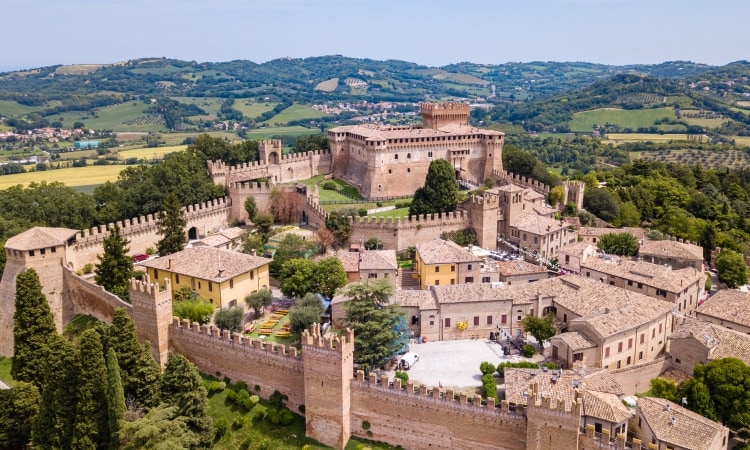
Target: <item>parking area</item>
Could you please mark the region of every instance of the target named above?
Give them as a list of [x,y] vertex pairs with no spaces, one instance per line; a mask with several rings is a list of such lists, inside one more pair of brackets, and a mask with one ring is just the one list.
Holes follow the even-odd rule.
[[[481,385],[481,374],[478,369],[481,362],[488,361],[496,365],[501,362],[526,360],[526,358],[512,357],[504,357],[502,348],[499,344],[486,340],[458,340],[450,341],[429,342],[425,344],[410,344],[410,351],[419,354],[419,361],[407,372],[411,380],[430,386],[437,386],[441,385],[445,388],[458,388],[477,387]],[[542,360],[542,356],[537,356],[533,360]],[[393,375],[392,371],[389,376]]]

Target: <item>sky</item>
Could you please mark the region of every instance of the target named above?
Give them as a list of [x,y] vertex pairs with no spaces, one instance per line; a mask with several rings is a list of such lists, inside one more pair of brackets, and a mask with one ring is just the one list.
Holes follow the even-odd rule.
[[0,40],[0,71],[14,70],[61,64],[110,63],[145,57],[164,57],[203,62],[217,62],[244,59],[259,63],[283,57],[299,58],[337,54],[357,58],[404,60],[430,66],[440,66],[461,62],[496,64],[538,61],[581,61],[614,65],[649,64],[678,60],[718,65],[750,58],[745,22],[750,15],[750,1],[744,0],[387,0],[28,0],[16,1],[4,0]]

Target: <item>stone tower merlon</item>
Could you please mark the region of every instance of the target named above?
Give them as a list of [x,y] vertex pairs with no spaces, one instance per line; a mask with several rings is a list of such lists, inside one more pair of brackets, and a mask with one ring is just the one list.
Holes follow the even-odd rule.
[[562,207],[568,203],[573,202],[576,206],[578,210],[583,209],[583,202],[585,187],[585,182],[581,181],[567,180],[563,182],[563,198]]
[[463,103],[447,103],[443,104],[431,103],[421,103],[420,110],[424,128],[438,129],[443,126],[449,124],[467,125],[470,111],[470,105]]
[[163,370],[166,365],[169,346],[169,330],[173,320],[172,309],[172,293],[170,279],[164,279],[164,289],[160,290],[158,283],[152,283],[148,275],[144,275],[142,280],[130,279],[129,293],[133,308],[132,317],[140,338],[148,341],[151,345],[152,353],[156,361]]
[[526,408],[527,424],[526,449],[534,450],[578,449],[580,420],[583,408],[582,392],[578,391],[568,410],[568,402],[560,398],[554,400],[545,395],[540,395],[538,384],[533,382],[530,390]]
[[261,164],[277,164],[281,161],[283,153],[282,150],[282,144],[281,140],[276,139],[272,139],[258,142],[259,159]]
[[334,337],[322,335],[320,324],[315,323],[310,330],[304,330],[301,338],[303,366],[304,371],[306,435],[324,444],[337,449],[344,449],[351,435],[351,383],[353,371],[354,332],[348,328],[343,336]]

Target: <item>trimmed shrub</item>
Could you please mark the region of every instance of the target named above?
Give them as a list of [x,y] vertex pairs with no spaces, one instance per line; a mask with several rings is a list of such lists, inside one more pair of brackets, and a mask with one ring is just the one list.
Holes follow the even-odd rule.
[[537,363],[530,362],[526,361],[522,361],[520,362],[505,362],[498,364],[497,369],[497,373],[502,377],[504,377],[504,368],[537,368],[539,367]]
[[220,419],[216,421],[215,429],[216,435],[215,439],[217,440],[224,436],[225,435],[228,428],[228,424],[226,420],[227,419]]
[[394,377],[400,379],[402,382],[402,384],[404,387],[409,380],[409,374],[403,371],[396,371]]
[[496,366],[489,362],[485,361],[481,363],[480,364],[480,372],[484,375],[489,374],[493,374],[496,370]]
[[363,208],[359,208],[357,211],[357,212],[360,217],[364,217],[367,216],[367,209]]
[[323,183],[321,187],[326,190],[335,190],[338,188],[337,187],[336,183],[330,180],[328,180]]
[[255,410],[252,416],[252,421],[255,422],[261,422],[265,417],[265,412],[261,410]]
[[237,398],[237,392],[234,390],[229,390],[227,393],[226,399],[228,402],[235,403]]
[[239,429],[243,427],[246,424],[247,420],[245,416],[236,416],[233,420],[232,427],[235,429]]
[[242,381],[239,381],[233,385],[232,388],[234,390],[238,392],[243,390],[247,391],[248,388],[246,383]]
[[536,350],[533,345],[527,344],[525,346],[524,344],[522,351],[524,356],[528,358],[532,357],[536,354]]
[[275,424],[279,424],[279,413],[277,409],[275,408],[267,408],[265,416],[271,423]]
[[482,376],[482,381],[484,393],[484,396],[489,399],[490,397],[496,401],[498,400],[497,393],[497,386],[494,378],[492,373],[488,373]]
[[291,424],[294,420],[294,415],[290,410],[285,408],[280,411],[278,415],[280,423],[285,426]]

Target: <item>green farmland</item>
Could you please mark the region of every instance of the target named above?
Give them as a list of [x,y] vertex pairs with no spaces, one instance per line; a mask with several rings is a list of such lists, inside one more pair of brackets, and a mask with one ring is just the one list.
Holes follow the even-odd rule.
[[676,117],[671,107],[665,107],[663,108],[636,110],[627,110],[611,108],[605,108],[589,111],[575,113],[569,124],[571,131],[578,132],[590,132],[594,129],[594,125],[600,125],[611,124],[620,126],[622,128],[630,128],[634,130],[654,126],[654,121],[665,118],[675,119]]
[[139,131],[144,132],[165,130],[163,117],[155,115],[146,115],[145,110],[150,106],[140,101],[130,101],[124,103],[95,109],[93,113],[85,112],[66,112],[50,116],[51,120],[58,120],[62,117],[64,126],[71,127],[75,121],[82,121],[86,127],[97,130],[130,131]]
[[235,99],[233,106],[233,108],[242,112],[245,119],[253,119],[268,111],[271,111],[278,103],[268,102],[261,103],[259,102],[255,102],[250,99]]
[[264,123],[267,124],[284,124],[290,121],[295,120],[313,119],[326,116],[326,114],[303,105],[295,104],[287,108]]
[[119,173],[128,166],[122,165],[113,165],[95,166],[91,166],[42,171],[35,171],[17,174],[6,175],[0,176],[0,190],[5,189],[19,184],[23,185],[27,185],[34,182],[40,183],[44,181],[50,182],[55,181],[60,182],[68,186],[73,187],[96,185],[102,184],[108,181],[115,181],[118,177]]

